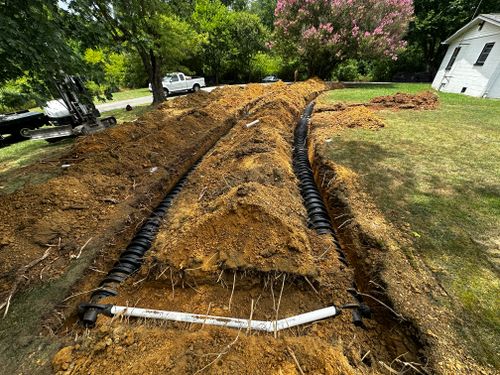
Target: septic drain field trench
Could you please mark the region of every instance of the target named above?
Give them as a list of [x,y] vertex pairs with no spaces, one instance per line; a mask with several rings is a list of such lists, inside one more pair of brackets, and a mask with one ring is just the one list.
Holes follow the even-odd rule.
[[[82,314],[90,325],[97,316],[96,327],[57,354],[53,362],[56,370],[71,373],[252,373],[385,373],[388,366],[395,371],[408,368],[405,363],[423,363],[422,346],[414,337],[411,326],[398,320],[389,309],[375,308],[376,314],[370,318],[369,310],[375,302],[357,295],[354,270],[349,261],[349,247],[336,237],[327,208],[316,186],[307,155],[307,124],[312,106],[301,116],[307,104],[320,88],[313,89],[293,84],[274,95],[264,96],[253,102],[245,118],[237,122],[191,172],[172,196],[167,196],[144,224],[148,231],[159,226],[156,238],[138,234],[129,248],[128,259],[122,256],[104,282],[107,292],[94,294],[91,305],[83,305]],[[229,317],[249,322],[248,326],[235,329],[212,326],[208,318],[198,324],[127,318],[123,314],[111,319],[99,313],[106,304],[195,314],[199,317]],[[339,308],[332,316],[320,321],[269,333],[260,333],[251,329],[253,320],[272,322],[333,306]]]

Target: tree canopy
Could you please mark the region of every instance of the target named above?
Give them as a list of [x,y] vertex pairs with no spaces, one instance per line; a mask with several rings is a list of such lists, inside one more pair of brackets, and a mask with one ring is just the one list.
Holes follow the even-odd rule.
[[311,74],[325,75],[332,67],[332,63],[340,62],[349,58],[364,57],[387,57],[395,59],[398,52],[406,46],[403,39],[413,12],[412,0],[363,0],[341,1],[320,0],[316,1],[302,0],[279,0],[275,11],[276,19],[275,23],[278,46],[286,53],[300,56],[308,67]]
[[61,70],[69,71],[76,70],[80,60],[66,39],[65,34],[67,29],[64,20],[63,10],[58,7],[56,0],[5,0],[0,3],[0,61],[0,83],[21,77],[28,71],[35,73],[39,76],[51,77]]
[[427,71],[429,77],[437,70],[446,48],[440,43],[478,14],[498,11],[498,0],[349,0],[63,0],[2,0],[0,6],[0,105],[4,94],[11,103],[23,103],[19,98],[35,97],[34,92],[47,93],[47,83],[61,72],[84,76],[92,92],[97,95],[126,86],[141,86],[152,82],[154,100],[158,102],[165,99],[160,78],[168,71],[180,70],[186,73],[204,75],[208,82],[241,82],[260,79],[266,74],[275,74],[285,79],[292,79],[297,68],[304,76],[315,74],[325,78],[378,79],[391,79],[396,72],[410,72]]

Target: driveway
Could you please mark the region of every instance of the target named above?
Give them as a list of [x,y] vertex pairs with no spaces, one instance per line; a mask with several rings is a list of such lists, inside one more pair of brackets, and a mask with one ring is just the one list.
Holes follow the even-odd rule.
[[[147,96],[129,99],[113,102],[100,104],[96,105],[97,109],[102,113],[113,110],[118,109],[124,109],[128,105],[133,107],[143,105],[152,104],[152,94]],[[209,87],[201,88],[201,90],[208,92],[212,91],[217,87],[213,86],[214,87]],[[166,100],[172,100],[180,96],[190,95],[188,93],[183,95],[177,95],[169,98]]]

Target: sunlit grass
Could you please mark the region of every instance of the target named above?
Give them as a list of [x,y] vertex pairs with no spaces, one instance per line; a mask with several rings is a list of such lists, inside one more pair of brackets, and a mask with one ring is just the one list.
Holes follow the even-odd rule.
[[[500,101],[474,98],[452,94],[439,94],[441,103],[438,109],[425,111],[381,111],[377,114],[384,119],[387,125],[383,130],[376,132],[358,129],[347,129],[334,138],[328,149],[331,159],[354,170],[360,177],[363,188],[369,193],[387,219],[397,227],[404,228],[406,222],[410,225],[410,232],[419,234],[411,236],[416,254],[421,257],[452,296],[453,300],[440,302],[449,307],[456,318],[456,328],[467,341],[467,346],[479,361],[499,366],[500,320],[500,289],[498,261],[500,237]],[[398,91],[412,93],[428,89],[428,85],[397,84],[392,87],[349,89],[331,91],[324,98],[328,101],[364,102],[375,96],[392,94]]]
[[105,102],[108,103],[124,100],[147,96],[151,96],[152,95],[148,88],[138,88],[140,89],[135,89],[125,90],[113,93],[112,96],[112,100],[108,101]]

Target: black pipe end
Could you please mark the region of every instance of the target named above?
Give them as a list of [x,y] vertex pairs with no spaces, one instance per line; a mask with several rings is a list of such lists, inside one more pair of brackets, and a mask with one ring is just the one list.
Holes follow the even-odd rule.
[[85,328],[93,328],[97,320],[99,314],[103,314],[111,317],[111,309],[112,305],[108,304],[81,303],[78,308],[79,312],[80,322]]
[[93,308],[88,308],[85,312],[82,317],[81,320],[82,325],[86,328],[92,328],[94,327],[99,313],[97,309]]

